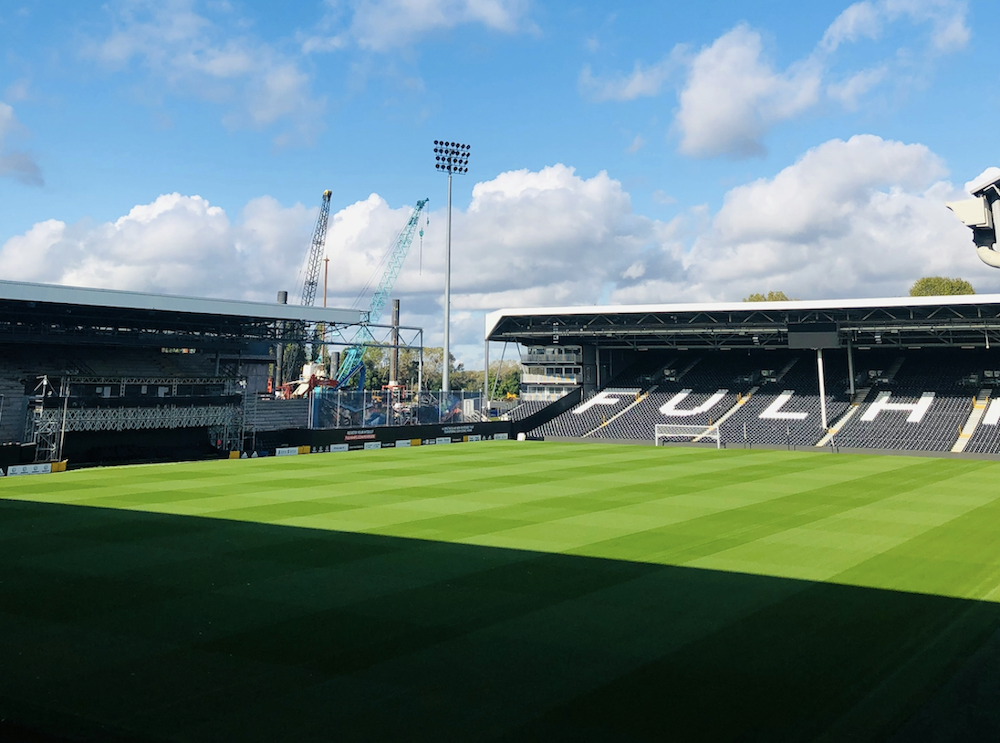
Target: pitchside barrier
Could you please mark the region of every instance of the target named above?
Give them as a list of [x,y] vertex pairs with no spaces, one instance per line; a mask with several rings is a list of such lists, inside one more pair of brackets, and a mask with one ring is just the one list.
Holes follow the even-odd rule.
[[[493,440],[505,440],[512,438],[509,421],[409,426],[311,430],[307,429],[290,429],[279,431],[268,431],[247,435],[243,451],[228,451],[228,459],[268,456],[286,456],[325,452],[339,452],[434,445]],[[0,477],[66,471],[67,461],[52,463],[22,462],[28,450],[9,448],[6,459],[0,461]],[[35,453],[33,444],[29,453]]]
[[249,455],[289,455],[303,453],[399,448],[426,445],[438,445],[489,440],[505,440],[511,437],[510,421],[409,426],[365,427],[338,429],[295,429],[262,432],[245,437],[244,450]]
[[10,476],[9,477],[29,475],[46,474],[65,472],[67,468],[67,460],[52,462],[10,465],[6,467],[0,466],[0,477]]
[[661,439],[682,439],[694,442],[700,442],[706,439],[715,440],[717,448],[721,448],[721,435],[717,425],[706,426],[673,424],[655,424],[654,444],[659,446]]

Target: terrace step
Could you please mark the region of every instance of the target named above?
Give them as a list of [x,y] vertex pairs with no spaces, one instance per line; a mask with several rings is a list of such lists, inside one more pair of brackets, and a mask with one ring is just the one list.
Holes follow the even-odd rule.
[[[832,441],[836,433],[840,431],[849,420],[857,413],[860,408],[860,404],[852,404],[840,419],[839,419],[828,429],[826,434],[815,444],[816,448],[825,446]],[[867,390],[864,392],[867,394]]]
[[[738,396],[736,403],[713,424],[717,429],[724,422],[733,415],[745,404],[749,401],[752,396],[760,389],[759,386],[755,386],[748,392],[746,396]],[[700,442],[708,434],[704,434],[691,440],[696,443]]]
[[986,411],[990,392],[990,389],[982,389],[974,400],[973,407],[968,418],[959,433],[958,438],[952,447],[951,452],[963,452],[968,445]]
[[584,434],[584,438],[591,436],[598,430],[608,425],[613,421],[641,403],[655,388],[655,386],[646,390],[637,393],[634,401],[628,406],[611,417],[603,420],[601,424]]

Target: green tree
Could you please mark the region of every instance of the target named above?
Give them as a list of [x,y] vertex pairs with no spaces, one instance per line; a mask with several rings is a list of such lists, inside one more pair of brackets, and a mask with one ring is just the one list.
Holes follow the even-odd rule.
[[509,395],[519,396],[520,388],[521,366],[517,361],[509,360],[490,363],[490,389],[492,399],[501,399]]
[[759,293],[752,293],[741,301],[747,302],[784,301],[796,301],[790,299],[783,291],[769,291],[765,294]]
[[[423,386],[425,390],[435,391],[441,389],[443,375],[442,358],[444,350],[440,347],[424,347],[423,352]],[[402,384],[412,389],[416,388],[419,379],[420,353],[419,349],[400,349],[398,381]],[[450,380],[452,389],[465,389],[457,385],[456,380],[463,380],[464,368],[462,364],[456,364],[454,356],[450,355]],[[385,366],[387,375],[391,349],[383,349],[385,356]]]
[[[363,357],[365,368],[365,388],[369,390],[380,390],[389,380],[391,348],[366,348]],[[520,383],[520,365],[517,361],[505,360],[502,364],[496,360],[490,364],[490,385],[492,389],[496,381],[496,397],[503,397],[508,393],[518,395]],[[443,349],[439,347],[425,347],[423,355],[423,384],[425,390],[436,391],[441,389],[443,373],[442,362]],[[453,391],[478,391],[483,389],[483,370],[466,370],[463,364],[457,362],[452,354],[450,370],[450,386]],[[398,377],[398,382],[408,388],[415,389],[420,378],[419,365],[420,354],[419,349],[400,349]]]
[[924,277],[917,280],[909,289],[909,296],[935,296],[968,295],[975,294],[975,290],[969,282],[963,279],[940,277]]
[[369,390],[380,390],[389,382],[390,360],[389,355],[391,349],[371,347],[365,349],[362,356],[365,372],[365,388]]

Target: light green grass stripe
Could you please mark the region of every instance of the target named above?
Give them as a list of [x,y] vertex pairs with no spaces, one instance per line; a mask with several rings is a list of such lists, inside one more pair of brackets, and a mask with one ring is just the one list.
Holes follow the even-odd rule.
[[[800,526],[796,526],[686,563],[692,566],[796,578],[831,580],[848,569],[994,501],[996,497],[974,487],[976,479],[967,472],[941,481],[929,476],[932,482],[896,495],[890,495],[871,503],[854,507]],[[979,466],[973,462],[958,470]]]
[[[0,479],[0,497],[212,517],[581,555],[912,590],[995,600],[1000,592],[995,566],[1000,557],[991,535],[967,519],[999,508],[993,487],[1000,465],[994,462],[756,450],[712,451],[693,449],[542,443],[494,442],[461,446],[88,470],[44,477]],[[921,567],[899,572],[900,554]]]

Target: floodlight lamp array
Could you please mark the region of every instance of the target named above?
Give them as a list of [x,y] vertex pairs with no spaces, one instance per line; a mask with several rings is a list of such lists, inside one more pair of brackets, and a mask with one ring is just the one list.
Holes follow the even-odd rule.
[[462,174],[468,172],[468,161],[470,154],[470,145],[450,141],[434,140],[435,166],[437,170],[451,174]]

